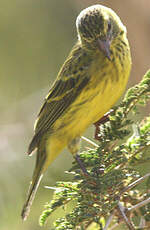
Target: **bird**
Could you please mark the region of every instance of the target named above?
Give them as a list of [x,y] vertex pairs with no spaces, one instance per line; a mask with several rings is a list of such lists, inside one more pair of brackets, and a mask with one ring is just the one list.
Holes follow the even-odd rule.
[[77,17],[76,21],[77,37],[77,41],[66,60],[60,69],[56,79],[52,85],[48,94],[45,98],[44,102],[41,108],[34,126],[34,135],[28,149],[28,155],[31,155],[36,149],[36,161],[32,179],[29,188],[27,198],[23,207],[21,215],[23,220],[26,220],[28,215],[38,187],[43,176],[48,167],[62,151],[66,146],[76,159],[78,159],[80,144],[80,137],[88,127],[98,121],[117,101],[123,93],[126,87],[132,66],[130,47],[127,37],[127,32],[126,28],[117,14],[112,9],[102,5],[96,4],[83,9]]

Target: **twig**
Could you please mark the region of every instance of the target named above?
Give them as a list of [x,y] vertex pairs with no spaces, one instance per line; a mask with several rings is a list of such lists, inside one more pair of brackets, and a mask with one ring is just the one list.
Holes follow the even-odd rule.
[[92,146],[97,148],[98,147],[100,146],[98,145],[89,139],[83,136],[81,136],[81,139],[85,141],[89,144],[92,145]]
[[132,212],[133,210],[138,209],[141,207],[142,207],[147,204],[150,203],[150,198],[147,199],[135,205],[130,208],[128,208],[128,212]]
[[129,219],[127,217],[124,211],[125,211],[125,209],[121,204],[119,201],[118,205],[118,209],[125,223],[129,229],[130,230],[135,230],[134,226],[133,225]]
[[141,177],[132,183],[130,184],[121,191],[119,196],[120,196],[125,192],[129,190],[135,186],[140,183],[148,177],[150,176],[150,173],[147,173],[147,174],[142,177]]
[[[112,226],[109,230],[113,230],[120,225],[123,221],[124,219],[124,221],[130,230],[134,230],[135,229],[133,225],[129,220],[126,215],[124,211],[125,209],[119,202],[118,207],[120,212],[122,217],[123,217],[123,220],[120,221],[120,223],[117,223]],[[150,198],[147,199],[141,202],[136,205],[132,206],[132,207],[127,209],[126,212],[127,213],[129,213],[135,210],[136,209],[138,209],[143,206],[149,203],[150,203]],[[141,219],[139,227],[144,228],[145,226],[145,219],[141,217]],[[109,225],[106,226],[106,224],[104,230],[108,230],[107,229]],[[114,215],[113,215],[108,218],[112,217],[110,218],[113,218]],[[112,222],[112,219],[111,220]]]
[[110,224],[113,219],[114,215],[114,211],[109,217],[104,228],[103,229],[103,230],[107,230]]

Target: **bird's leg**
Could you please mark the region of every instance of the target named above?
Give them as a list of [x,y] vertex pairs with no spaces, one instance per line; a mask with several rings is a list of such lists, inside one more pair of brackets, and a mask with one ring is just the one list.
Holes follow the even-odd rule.
[[95,181],[94,182],[92,177],[90,177],[90,175],[87,171],[81,159],[80,158],[79,154],[76,154],[74,157],[77,162],[79,165],[85,178],[87,179],[87,183],[93,186],[96,186],[97,185]]
[[110,111],[107,113],[101,118],[100,117],[100,121],[99,119],[98,121],[94,123],[95,127],[95,133],[94,137],[96,140],[100,140],[99,134],[100,132],[100,125],[105,123],[105,122],[109,121],[109,116],[112,111],[113,110]]
[[84,175],[85,176],[89,176],[89,175],[82,161],[81,160],[79,155],[77,153],[74,157],[77,162],[79,165]]
[[84,165],[81,159],[80,160],[80,155],[78,154],[80,146],[80,137],[78,137],[74,139],[69,143],[68,148],[73,155],[74,159],[76,160],[79,165],[81,169],[81,171],[83,175],[84,176],[85,176],[89,184],[93,185],[91,186],[96,186],[96,182],[92,180],[94,179],[92,177],[91,179],[89,172],[88,174],[87,170]]
[[85,176],[88,176],[88,173],[83,163],[80,158],[80,157],[78,153],[80,148],[80,137],[78,137],[74,139],[69,143],[68,148],[69,150],[72,154],[79,165],[82,171]]

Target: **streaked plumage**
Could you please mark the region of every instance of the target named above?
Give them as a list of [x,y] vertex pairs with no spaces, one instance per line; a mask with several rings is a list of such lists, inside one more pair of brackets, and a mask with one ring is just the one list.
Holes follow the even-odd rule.
[[36,164],[31,185],[30,186],[28,197],[22,212],[22,218],[25,220],[28,214],[38,186],[43,174],[50,164],[67,145],[69,149],[74,155],[78,150],[79,138],[87,128],[101,118],[112,106],[122,94],[126,86],[130,72],[131,64],[130,50],[126,34],[126,29],[116,14],[109,8],[99,5],[94,5],[82,11],[77,18],[76,24],[78,35],[78,40],[58,74],[57,78],[50,90],[40,111],[35,126],[35,133],[28,150],[28,154],[32,154],[33,150],[37,149],[37,157]]

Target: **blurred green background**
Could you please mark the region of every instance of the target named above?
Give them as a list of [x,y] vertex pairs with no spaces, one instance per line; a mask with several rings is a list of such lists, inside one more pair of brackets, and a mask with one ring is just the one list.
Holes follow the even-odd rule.
[[[150,47],[149,43],[150,33],[150,1],[144,0],[107,0],[105,1],[79,0],[1,0],[0,13],[0,108],[0,119],[1,123],[0,134],[0,155],[0,229],[3,230],[36,230],[41,229],[38,225],[38,218],[46,201],[50,200],[52,192],[43,186],[47,185],[51,186],[55,184],[56,180],[66,180],[68,176],[63,173],[71,167],[72,157],[67,151],[60,155],[50,168],[43,180],[39,189],[28,220],[23,224],[20,217],[20,212],[22,207],[34,167],[35,157],[29,158],[26,155],[27,148],[33,134],[33,126],[36,115],[42,102],[58,72],[61,65],[64,61],[76,40],[76,34],[75,21],[77,16],[82,9],[93,4],[98,3],[108,6],[115,10],[127,27],[128,31],[128,36],[132,50],[133,66],[131,76],[128,87],[138,82],[146,71],[150,66]],[[43,229],[50,230],[53,218],[47,224]],[[92,136],[93,130],[90,129],[87,135]],[[144,109],[143,113],[147,114],[149,112]]]

